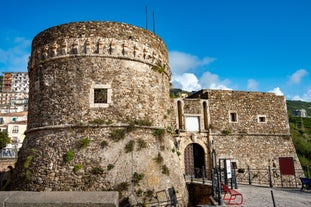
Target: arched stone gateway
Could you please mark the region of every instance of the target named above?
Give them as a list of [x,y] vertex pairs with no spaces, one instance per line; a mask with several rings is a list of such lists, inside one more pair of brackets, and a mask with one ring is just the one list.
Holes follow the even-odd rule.
[[205,155],[204,150],[202,146],[196,143],[191,143],[193,144],[189,144],[185,149],[184,154],[185,174],[187,176],[191,176],[197,178],[201,178],[203,175],[203,170],[204,172],[206,168],[205,161]]

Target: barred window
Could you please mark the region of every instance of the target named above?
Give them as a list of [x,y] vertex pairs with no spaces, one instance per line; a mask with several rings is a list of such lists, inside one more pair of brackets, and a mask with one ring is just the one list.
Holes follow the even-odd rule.
[[90,105],[91,108],[98,107],[109,107],[110,104],[112,104],[112,99],[111,101],[112,93],[111,84],[95,84],[91,86],[90,91],[89,101]]
[[94,101],[95,105],[97,103],[107,103],[108,89],[104,88],[106,89],[102,89],[96,88],[94,90]]
[[14,126],[12,132],[13,133],[18,133],[19,129],[19,127],[18,126]]

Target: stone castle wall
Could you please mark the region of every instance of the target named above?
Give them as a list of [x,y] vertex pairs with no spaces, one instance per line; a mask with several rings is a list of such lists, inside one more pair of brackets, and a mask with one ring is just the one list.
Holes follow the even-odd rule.
[[[153,202],[156,191],[164,190],[173,187],[178,191],[181,204],[187,201],[187,195],[183,180],[183,173],[178,169],[179,158],[176,153],[171,153],[174,146],[173,138],[164,131],[169,123],[170,100],[169,96],[170,78],[170,72],[166,47],[161,39],[149,31],[133,26],[120,23],[104,22],[81,22],[66,24],[50,28],[40,33],[34,38],[32,46],[32,54],[28,66],[30,81],[30,89],[28,123],[25,140],[18,159],[15,170],[16,175],[11,189],[41,191],[94,191],[115,190],[121,192],[121,198],[128,198],[132,204]],[[102,96],[95,95],[97,89],[104,91]],[[105,100],[99,102],[95,101],[96,97]],[[86,145],[81,147],[82,141]],[[69,154],[71,159],[67,161]]]
[[[265,169],[273,163],[278,167],[278,157],[293,157],[296,170],[302,168],[299,161],[292,141],[290,135],[288,119],[285,98],[271,93],[251,92],[218,90],[203,90],[187,98],[174,100],[176,123],[181,119],[181,126],[177,125],[179,129],[178,139],[181,140],[180,146],[180,150],[184,151],[187,146],[192,143],[198,143],[206,152],[207,160],[211,159],[211,150],[215,149],[217,154],[217,158],[226,158],[234,160],[237,164],[237,167],[246,169],[248,165],[252,168],[261,168]],[[198,117],[199,127],[199,131],[187,131],[187,122],[186,117]],[[210,162],[206,162],[206,167],[211,168]],[[178,110],[178,102],[180,102],[180,107]],[[181,161],[184,158],[182,153]]]
[[[42,32],[35,37],[32,46],[32,55],[29,63],[30,87],[31,92],[29,110],[29,128],[51,125],[64,124],[74,124],[91,121],[98,118],[115,122],[123,122],[127,120],[142,119],[151,120],[156,126],[163,126],[167,124],[161,120],[168,109],[166,104],[169,100],[169,88],[170,72],[167,61],[167,53],[164,43],[155,35],[143,29],[124,24],[107,22],[89,22],[85,23],[72,23],[54,27]],[[90,107],[91,91],[96,85],[108,87],[111,101],[109,107]]]
[[[251,92],[229,91],[223,91],[211,90],[209,93],[209,108],[210,124],[213,132],[228,130],[232,133],[265,134],[285,134],[289,135],[289,128],[287,112],[285,98],[282,96],[278,96],[272,93]],[[237,122],[230,122],[230,113],[237,113]],[[258,120],[260,116],[265,117],[265,121],[261,123]]]

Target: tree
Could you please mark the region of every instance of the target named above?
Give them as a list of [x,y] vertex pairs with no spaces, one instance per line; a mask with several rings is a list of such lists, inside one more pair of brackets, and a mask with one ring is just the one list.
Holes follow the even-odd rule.
[[0,150],[6,147],[6,145],[10,143],[11,141],[11,140],[7,133],[3,132],[0,132]]

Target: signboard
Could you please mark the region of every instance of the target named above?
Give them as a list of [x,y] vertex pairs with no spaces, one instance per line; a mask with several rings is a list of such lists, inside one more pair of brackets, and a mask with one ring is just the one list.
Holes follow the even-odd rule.
[[186,130],[189,131],[199,131],[199,117],[195,116],[187,116],[185,117],[186,119]]
[[279,159],[280,171],[281,175],[295,175],[294,162],[292,157],[279,157]]
[[231,165],[231,161],[230,160],[226,160],[226,164],[227,176],[228,179],[232,178]]

